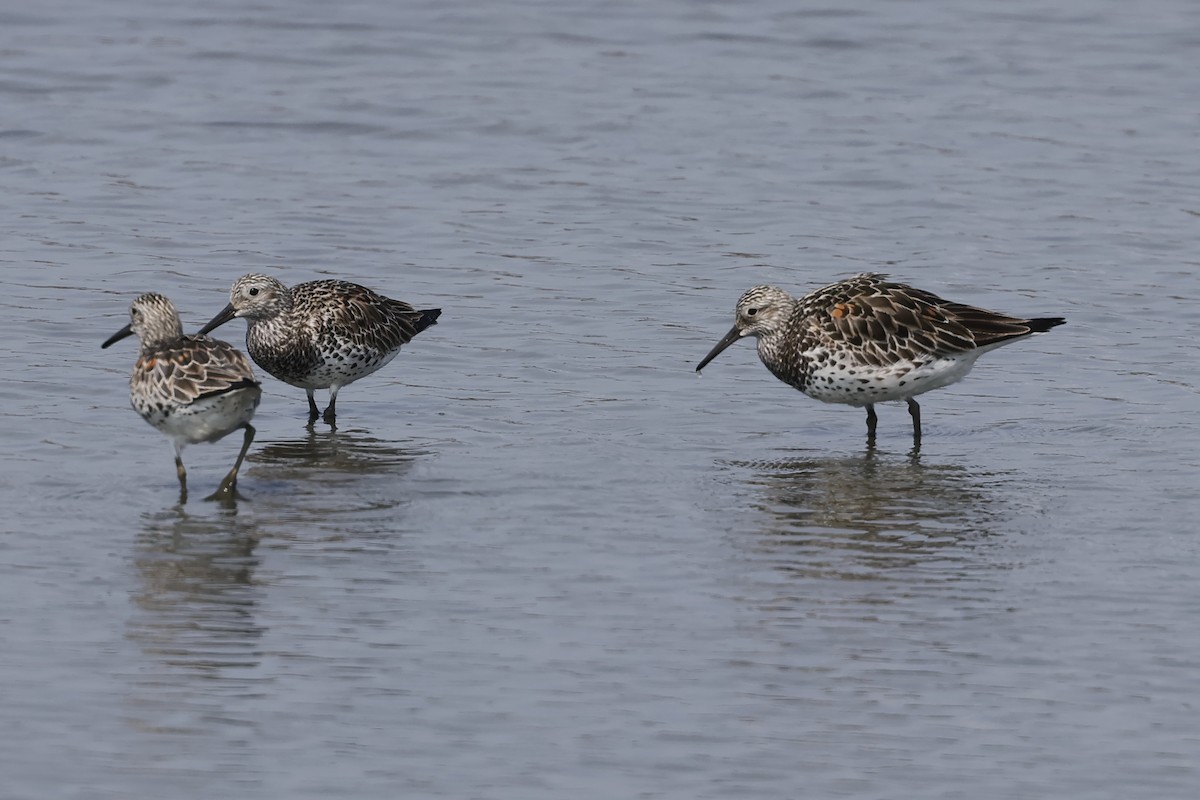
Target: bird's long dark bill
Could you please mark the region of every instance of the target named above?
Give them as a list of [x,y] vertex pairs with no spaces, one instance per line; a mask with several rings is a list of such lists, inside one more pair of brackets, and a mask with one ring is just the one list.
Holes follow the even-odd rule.
[[735,326],[730,332],[726,334],[708,354],[696,367],[697,372],[701,371],[705,366],[724,350],[742,337],[741,331]]
[[121,329],[110,337],[101,345],[102,349],[108,348],[108,347],[116,342],[129,336],[133,333],[131,325],[127,325]]
[[232,304],[228,304],[224,309],[202,328],[198,331],[197,335],[204,335],[234,318],[236,314],[235,310]]

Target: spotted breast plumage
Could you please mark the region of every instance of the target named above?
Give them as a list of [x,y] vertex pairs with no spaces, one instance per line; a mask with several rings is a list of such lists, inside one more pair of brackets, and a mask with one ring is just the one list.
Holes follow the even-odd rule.
[[818,400],[867,408],[868,442],[874,442],[876,426],[875,403],[905,399],[913,421],[914,441],[919,444],[921,436],[920,408],[914,396],[951,384],[965,376],[982,353],[1065,323],[1058,317],[1024,319],[946,300],[927,291],[889,281],[884,274],[866,273],[836,282],[797,299],[776,286],[756,286],[741,296],[735,308],[735,326],[696,367],[698,372],[731,344],[747,336],[755,336],[760,360],[780,380]]
[[441,309],[417,310],[405,302],[388,298],[357,284],[339,280],[319,280],[288,287],[273,277],[251,273],[238,278],[231,287],[229,304],[199,332],[203,335],[237,316],[247,319],[246,347],[255,363],[281,381],[307,390],[310,424],[320,416],[313,390],[329,388],[330,398],[323,420],[334,425],[337,394],[342,387],[380,369],[394,358],[402,346],[439,319]]
[[130,379],[130,404],[148,423],[171,438],[173,442],[182,503],[187,499],[186,471],[180,455],[187,444],[215,442],[238,428],[244,429],[243,444],[234,465],[210,499],[234,498],[238,472],[255,434],[250,422],[260,402],[261,388],[246,357],[228,343],[203,336],[184,336],[177,310],[168,298],[160,294],[146,293],[134,300],[130,308],[130,323],[101,344],[104,349],[130,335],[137,335],[140,341],[139,354]]

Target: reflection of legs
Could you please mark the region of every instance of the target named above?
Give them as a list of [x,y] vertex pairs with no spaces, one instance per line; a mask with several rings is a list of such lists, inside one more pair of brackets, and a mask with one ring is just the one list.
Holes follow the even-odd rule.
[[323,420],[330,425],[334,424],[336,417],[335,407],[337,394],[340,387],[335,384],[330,387],[330,402],[323,415]]
[[213,497],[213,499],[228,495],[232,497],[236,492],[236,483],[239,470],[256,433],[255,429],[248,423],[243,426],[245,431],[243,444],[233,467],[229,473],[225,476]]
[[867,411],[867,417],[868,445],[874,444],[876,436],[877,416],[873,406],[869,403],[866,407]]
[[922,434],[921,425],[920,408],[917,402],[911,398],[907,398],[907,402],[909,411],[913,421],[913,430],[914,444],[920,444]]
[[313,389],[306,390],[309,409],[309,424],[311,425],[320,416],[320,412],[315,402]]
[[175,461],[177,469],[177,474],[180,484],[180,504],[186,503],[187,497],[186,474],[186,470],[181,458],[181,452],[182,448],[176,444],[175,453]]

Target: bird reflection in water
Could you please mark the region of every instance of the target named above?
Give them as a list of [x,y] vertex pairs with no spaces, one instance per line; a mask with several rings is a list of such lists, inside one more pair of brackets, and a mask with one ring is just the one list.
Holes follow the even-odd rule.
[[868,580],[896,578],[895,569],[938,569],[942,578],[951,578],[956,563],[969,558],[969,548],[987,539],[998,518],[994,495],[1006,476],[975,473],[958,464],[932,465],[923,462],[918,451],[893,458],[870,449],[859,455],[831,456],[796,456],[771,461],[741,462],[734,465],[752,471],[748,482],[759,498],[757,507],[765,513],[765,527],[755,542],[756,556],[766,556],[782,571],[809,577]]
[[[248,458],[247,478],[254,481],[253,511],[266,533],[276,539],[346,538],[351,531],[362,537],[372,531],[386,536],[403,527],[394,510],[411,500],[412,491],[401,479],[419,459],[431,455],[430,449],[414,444],[406,446],[359,431],[310,429],[300,438],[265,442]],[[351,525],[347,515],[354,515],[359,525]]]
[[159,733],[193,734],[211,729],[215,716],[240,727],[254,723],[253,719],[229,719],[226,697],[250,692],[261,657],[264,628],[257,618],[261,592],[254,575],[260,560],[254,552],[259,538],[253,524],[238,517],[235,510],[223,510],[214,515],[193,516],[180,508],[146,515],[143,529],[137,537],[133,560],[140,578],[140,589],[132,596],[138,611],[130,619],[127,637],[141,648],[147,662],[139,668],[127,718],[132,725]]
[[397,446],[395,442],[381,439],[356,431],[318,431],[309,429],[305,437],[297,439],[269,441],[256,451],[250,461],[253,467],[265,477],[294,478],[312,470],[350,475],[366,473],[387,472],[407,469],[415,459],[429,454],[429,450],[419,447],[408,448]]
[[258,538],[253,526],[227,511],[214,516],[192,516],[179,509],[147,515],[145,527],[137,539],[134,561],[141,580],[141,588],[132,598],[142,613],[134,616],[129,636],[167,672],[180,672],[211,677],[230,669],[249,669],[259,664],[259,642],[263,630],[254,617],[260,593],[253,576],[260,560],[254,553]]

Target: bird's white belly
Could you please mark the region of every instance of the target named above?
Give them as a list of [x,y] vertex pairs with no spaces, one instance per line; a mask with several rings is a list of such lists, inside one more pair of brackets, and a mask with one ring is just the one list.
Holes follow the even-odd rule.
[[839,362],[828,363],[815,369],[804,391],[809,396],[825,402],[862,406],[883,402],[902,400],[957,382],[969,372],[979,353],[969,353],[959,356],[933,359],[917,363],[909,362],[883,367],[856,365]]
[[342,387],[380,369],[394,359],[399,352],[399,348],[386,352],[356,348],[345,348],[341,350],[322,352],[322,361],[306,374],[286,381],[291,384],[306,389],[324,389],[335,385]]
[[260,401],[261,389],[256,386],[203,398],[183,406],[173,406],[167,414],[156,410],[142,415],[151,425],[181,444],[192,444],[202,442],[214,442],[250,421]]

